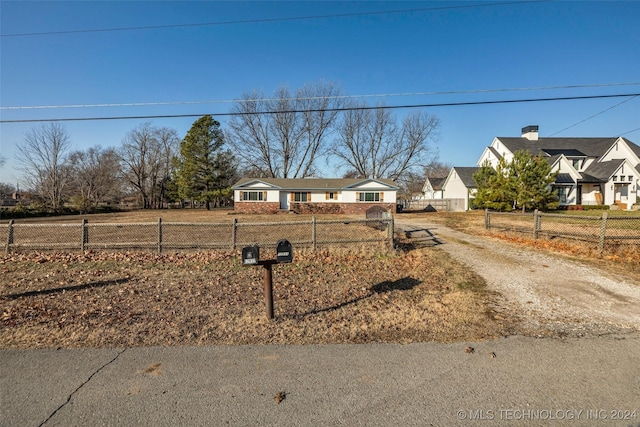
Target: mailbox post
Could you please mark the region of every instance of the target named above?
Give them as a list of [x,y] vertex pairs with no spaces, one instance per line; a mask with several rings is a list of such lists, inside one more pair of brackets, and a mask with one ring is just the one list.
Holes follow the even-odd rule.
[[260,260],[259,251],[260,248],[256,245],[244,247],[242,250],[242,266],[254,266],[259,265],[263,266],[264,290],[264,294],[267,318],[274,319],[273,291],[272,268],[273,264],[282,263],[291,263],[293,260],[293,249],[291,243],[287,240],[282,239],[277,243],[276,252],[276,259]]

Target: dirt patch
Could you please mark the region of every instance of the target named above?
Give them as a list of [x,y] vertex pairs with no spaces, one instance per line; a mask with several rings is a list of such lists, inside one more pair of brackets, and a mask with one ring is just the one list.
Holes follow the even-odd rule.
[[446,252],[478,274],[486,281],[488,289],[500,293],[501,299],[495,309],[498,313],[520,314],[523,320],[519,332],[528,335],[541,335],[578,336],[640,330],[640,281],[637,276],[631,275],[622,268],[617,271],[600,268],[597,261],[572,259],[521,244],[516,244],[488,236],[477,236],[454,230],[442,224],[427,224],[425,220],[412,219],[396,220],[396,224],[403,230],[426,229],[438,242],[434,247]]
[[0,287],[1,315],[0,348],[72,347],[123,347],[157,345],[191,345],[280,343],[284,344],[442,341],[476,340],[512,334],[515,317],[495,314],[490,308],[497,296],[484,288],[484,281],[442,252],[426,249],[386,252],[342,250],[297,252],[293,263],[273,266],[275,321],[265,318],[262,267],[242,267],[238,252],[207,252],[158,255],[146,253],[37,253],[4,255],[0,260],[3,281]]

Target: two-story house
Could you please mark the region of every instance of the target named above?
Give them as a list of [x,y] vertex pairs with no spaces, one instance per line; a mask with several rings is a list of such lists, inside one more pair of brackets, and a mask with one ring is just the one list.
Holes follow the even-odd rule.
[[616,204],[625,209],[629,209],[635,203],[640,192],[640,146],[623,137],[592,137],[588,138],[578,137],[539,137],[538,126],[529,126],[522,128],[522,137],[495,137],[490,146],[486,147],[477,163],[479,167],[486,161],[495,166],[502,157],[509,163],[516,151],[525,150],[535,155],[541,155],[547,158],[554,172],[558,172],[554,186],[558,191],[561,205],[589,205],[602,204],[611,205]]
[[554,187],[558,192],[561,206],[576,205],[616,205],[623,209],[630,209],[640,195],[640,146],[623,137],[539,137],[538,126],[528,126],[522,129],[521,137],[495,137],[489,146],[485,148],[477,163],[477,168],[453,168],[443,186],[443,198],[472,198],[475,191],[475,182],[462,180],[459,170],[471,173],[486,162],[495,167],[502,158],[509,163],[516,151],[525,150],[535,155],[544,156],[552,167],[552,171],[558,172]]

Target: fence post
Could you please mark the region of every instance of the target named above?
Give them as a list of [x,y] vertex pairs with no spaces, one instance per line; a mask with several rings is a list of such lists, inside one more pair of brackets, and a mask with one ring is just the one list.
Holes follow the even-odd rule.
[[83,218],[82,223],[82,234],[81,251],[84,252],[86,247],[86,245],[88,242],[88,220]]
[[490,229],[490,220],[489,209],[485,209],[485,229]]
[[231,249],[234,250],[236,249],[237,237],[237,227],[238,219],[234,217],[232,224],[232,228],[231,245]]
[[607,216],[608,216],[606,211],[604,211],[602,215],[602,220],[601,224],[599,242],[598,249],[601,253],[604,249],[604,246],[606,234]]
[[394,232],[394,217],[392,213],[388,222],[388,230],[389,248],[393,250],[394,244],[393,245]]
[[162,219],[160,218],[158,218],[158,254],[161,254],[162,252],[162,244],[163,240],[162,227]]
[[13,227],[14,221],[12,218],[9,222],[8,229],[8,235],[6,245],[6,253],[9,253],[14,242],[14,231]]
[[539,236],[540,226],[539,228],[540,217],[540,213],[538,209],[534,209],[534,213],[533,236],[534,240],[537,240]]
[[316,233],[317,229],[316,224],[316,215],[312,216],[312,245],[314,252],[317,248],[317,238]]

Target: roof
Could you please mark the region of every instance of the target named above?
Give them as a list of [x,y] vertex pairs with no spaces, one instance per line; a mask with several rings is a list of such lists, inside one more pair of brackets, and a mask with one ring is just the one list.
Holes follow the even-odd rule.
[[575,182],[571,175],[566,173],[561,173],[556,176],[555,183],[558,184],[571,184],[575,183]]
[[283,190],[342,190],[351,188],[363,183],[370,182],[380,183],[382,187],[390,187],[395,190],[399,189],[398,185],[393,181],[388,179],[352,179],[330,178],[298,178],[294,179],[280,178],[242,178],[231,188],[236,189],[241,188],[247,184],[253,182],[261,182]]
[[623,139],[634,153],[640,158],[640,146],[623,137],[624,138],[620,138]]
[[550,156],[566,155],[564,156],[568,157],[586,157],[586,155],[579,150],[577,149],[544,149],[542,150]]
[[593,163],[585,170],[583,175],[587,175],[601,180],[608,181],[609,179],[615,172],[625,161],[625,159],[618,159],[609,161]]
[[427,178],[431,184],[432,187],[434,191],[442,190],[442,187],[446,179],[446,177],[439,177],[437,178]]
[[[602,157],[614,142],[618,140],[618,137],[587,138],[577,137],[560,138],[550,137],[542,137],[537,140],[531,140],[521,137],[497,137],[510,151],[514,153],[519,150],[526,150],[530,152],[534,155],[542,151],[551,155],[560,154],[564,154],[571,157],[575,156]],[[625,139],[633,151],[640,150],[640,147]],[[577,154],[567,154],[564,152],[571,152]]]
[[477,171],[481,169],[481,167],[454,167],[455,171],[457,172],[458,176],[467,188],[476,188],[477,186],[473,176]]
[[502,159],[502,155],[494,148],[495,147],[489,146],[489,151],[493,153],[497,159]]

